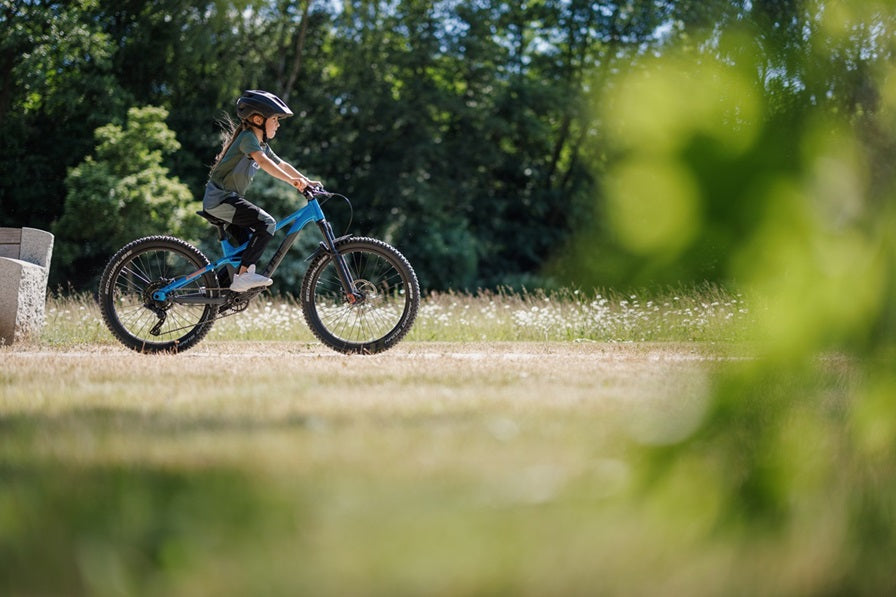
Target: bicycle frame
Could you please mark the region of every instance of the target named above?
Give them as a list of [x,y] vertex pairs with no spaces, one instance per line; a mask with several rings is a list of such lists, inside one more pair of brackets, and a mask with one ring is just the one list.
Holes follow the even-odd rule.
[[[316,222],[327,244],[321,243],[322,247],[336,256],[337,271],[349,302],[354,303],[361,297],[356,288],[350,272],[335,247],[336,239],[331,226],[325,217],[318,201],[314,196],[310,196],[306,205],[277,223],[275,229],[275,233],[289,226],[286,236],[277,249],[264,271],[263,275],[270,277],[279,266],[282,260],[294,243],[300,231],[309,223]],[[152,299],[159,301],[168,300],[170,294],[188,285],[207,273],[228,265],[239,267],[242,253],[248,245],[248,241],[236,248],[222,235],[220,242],[224,257],[184,277],[176,279],[153,292]],[[207,304],[222,303],[225,299],[209,297],[189,296],[184,297],[170,296],[174,302]]]

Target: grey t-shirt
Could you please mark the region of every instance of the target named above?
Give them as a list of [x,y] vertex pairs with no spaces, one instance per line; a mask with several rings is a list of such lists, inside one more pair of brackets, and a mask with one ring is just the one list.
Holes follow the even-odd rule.
[[221,189],[243,196],[259,167],[257,163],[248,155],[254,152],[261,151],[275,163],[279,165],[281,161],[268,144],[262,145],[253,131],[247,129],[238,135],[226,153],[212,171],[210,175],[210,180]]

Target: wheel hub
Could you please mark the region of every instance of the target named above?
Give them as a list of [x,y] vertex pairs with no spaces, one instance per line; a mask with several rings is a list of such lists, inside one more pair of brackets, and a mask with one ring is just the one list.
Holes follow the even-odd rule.
[[365,279],[355,279],[355,286],[358,296],[352,306],[359,306],[369,304],[371,300],[376,298],[377,292],[375,284]]
[[154,297],[156,291],[167,285],[169,281],[163,279],[152,283],[147,286],[143,293],[144,305],[145,307],[154,311],[158,309],[165,311],[167,311],[173,304],[170,298],[166,298],[165,300],[159,300]]

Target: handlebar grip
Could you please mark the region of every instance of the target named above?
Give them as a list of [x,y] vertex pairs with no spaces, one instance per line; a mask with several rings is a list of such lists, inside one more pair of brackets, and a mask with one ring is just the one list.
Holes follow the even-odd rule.
[[325,191],[322,186],[308,186],[301,192],[305,197],[310,200],[315,198],[318,196],[330,196],[331,194]]

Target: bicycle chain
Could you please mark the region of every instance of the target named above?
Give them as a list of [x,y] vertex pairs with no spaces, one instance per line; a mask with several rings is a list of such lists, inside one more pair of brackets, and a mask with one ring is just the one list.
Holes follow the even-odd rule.
[[[252,288],[242,293],[235,293],[233,299],[220,307],[217,315],[210,319],[201,320],[193,324],[164,331],[165,334],[169,334],[183,330],[195,328],[200,325],[208,324],[213,322],[245,311],[248,308],[250,301],[263,292],[267,287]],[[206,290],[230,290],[221,288],[209,288]],[[223,309],[231,311],[222,315],[220,314]],[[164,318],[160,318],[160,322],[164,322]]]

